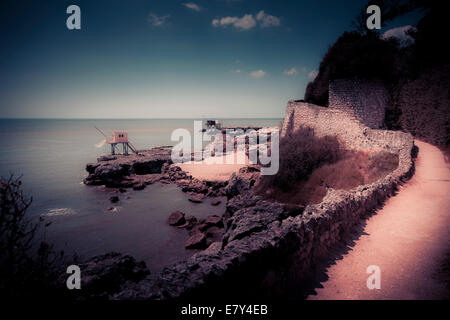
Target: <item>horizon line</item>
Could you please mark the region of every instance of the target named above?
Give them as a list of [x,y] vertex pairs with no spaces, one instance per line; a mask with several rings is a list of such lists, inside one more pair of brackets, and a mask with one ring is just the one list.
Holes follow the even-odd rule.
[[223,119],[227,120],[240,119],[282,119],[285,117],[228,117],[230,118],[222,117],[202,117],[196,118],[198,117],[186,118],[31,118],[33,117],[27,118],[4,118],[0,117],[0,120],[193,120],[216,119]]

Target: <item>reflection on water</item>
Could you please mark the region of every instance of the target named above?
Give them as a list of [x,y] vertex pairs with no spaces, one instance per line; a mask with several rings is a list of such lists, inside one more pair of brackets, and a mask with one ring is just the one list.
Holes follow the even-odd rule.
[[[152,271],[159,270],[164,266],[189,256],[192,252],[184,249],[184,243],[188,235],[186,230],[172,227],[167,224],[167,218],[172,211],[179,210],[197,217],[202,217],[212,214],[222,214],[225,209],[224,201],[217,207],[211,206],[208,201],[201,204],[193,204],[187,200],[188,196],[175,186],[156,183],[141,191],[130,191],[118,194],[121,200],[113,205],[109,199],[116,191],[98,187],[88,187],[81,183],[86,174],[85,167],[86,163],[96,161],[97,157],[107,152],[108,146],[100,149],[94,147],[103,137],[94,129],[95,125],[108,134],[113,130],[124,130],[129,132],[129,138],[138,149],[175,144],[169,138],[175,128],[185,128],[192,131],[193,120],[0,120],[0,134],[2,138],[2,151],[0,155],[0,175],[6,177],[11,173],[22,174],[25,192],[34,197],[30,212],[34,216],[44,216],[46,220],[52,222],[46,233],[46,239],[67,252],[75,251],[81,256],[86,258],[96,254],[114,251],[130,254],[139,259],[145,260]],[[272,126],[279,125],[280,119],[235,119],[222,121],[226,126],[249,125]]]

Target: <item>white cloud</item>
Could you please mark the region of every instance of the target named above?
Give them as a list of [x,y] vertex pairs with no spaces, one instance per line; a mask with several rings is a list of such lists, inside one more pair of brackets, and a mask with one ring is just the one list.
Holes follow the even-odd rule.
[[197,12],[202,10],[202,8],[198,5],[192,2],[188,2],[190,3],[183,3],[182,5]]
[[262,9],[256,16],[256,20],[260,21],[260,26],[261,28],[265,28],[275,26],[279,26],[280,24],[280,20],[278,17],[264,13],[264,12]]
[[317,70],[313,70],[309,72],[308,77],[308,78],[313,79],[315,79],[318,74],[318,71]]
[[242,30],[248,30],[253,28],[259,23],[260,27],[263,28],[271,27],[280,25],[280,19],[274,16],[266,14],[261,10],[255,17],[251,14],[246,14],[242,17],[238,17],[234,16],[223,17],[219,19],[213,19],[212,24],[215,27],[225,27],[230,25],[237,29]]
[[256,26],[256,21],[251,14],[247,14],[240,18],[236,17],[224,17],[220,19],[214,19],[211,24],[215,27],[220,27],[218,26],[225,27],[231,25],[237,29],[244,30],[248,30]]
[[290,68],[292,69],[286,70],[283,72],[284,74],[289,76],[296,75],[299,73],[297,69],[294,67]]
[[168,15],[159,16],[154,13],[150,13],[148,16],[147,20],[151,25],[156,26],[161,26],[167,23],[170,17],[169,13]]
[[250,76],[254,78],[261,78],[265,76],[266,74],[267,73],[262,70],[258,70],[250,72]]
[[399,40],[401,46],[407,46],[413,43],[415,39],[406,33],[411,30],[416,30],[416,28],[410,25],[406,25],[406,26],[399,27],[390,29],[386,31],[380,36],[381,38],[386,40],[390,38],[395,38]]

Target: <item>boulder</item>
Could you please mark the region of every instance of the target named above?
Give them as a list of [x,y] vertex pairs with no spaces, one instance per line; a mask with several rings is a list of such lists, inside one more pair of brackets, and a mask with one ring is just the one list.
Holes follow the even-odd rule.
[[117,196],[111,196],[110,199],[109,199],[111,203],[115,203],[119,201],[119,197]]
[[179,211],[175,211],[169,216],[168,221],[169,225],[176,226],[182,225],[186,222],[185,218],[185,214]]
[[186,228],[187,230],[191,230],[197,223],[197,218],[193,216],[189,216],[185,218],[185,223],[178,226],[180,228]]
[[207,217],[206,217],[204,221],[202,222],[208,227],[215,226],[219,227],[223,227],[223,223],[222,218],[216,215],[212,215]]
[[221,200],[217,199],[216,200],[212,200],[210,204],[213,206],[216,206],[220,204],[221,202]]
[[188,249],[205,249],[207,246],[206,236],[202,233],[200,232],[196,232],[198,233],[195,233],[191,236],[188,239],[185,244],[185,248]]
[[194,203],[199,203],[203,202],[204,198],[204,195],[200,194],[196,194],[192,196],[191,195],[188,200]]

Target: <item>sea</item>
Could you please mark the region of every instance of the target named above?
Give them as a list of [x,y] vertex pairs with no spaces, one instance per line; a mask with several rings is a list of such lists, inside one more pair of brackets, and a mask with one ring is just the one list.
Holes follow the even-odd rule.
[[[171,141],[171,134],[175,129],[183,128],[193,132],[194,121],[203,119],[74,119],[0,119],[0,177],[6,179],[12,174],[21,178],[24,194],[28,197],[32,197],[32,204],[26,214],[33,219],[41,217],[50,225],[38,237],[53,245],[56,250],[63,250],[68,257],[74,254],[83,259],[113,251],[131,255],[137,259],[145,261],[152,273],[161,271],[163,267],[187,258],[196,251],[184,249],[184,243],[188,237],[188,231],[167,225],[167,220],[170,213],[177,210],[201,218],[213,214],[221,215],[225,210],[225,198],[217,208],[206,202],[198,204],[188,202],[188,197],[177,185],[156,183],[140,191],[129,190],[119,194],[120,201],[112,204],[109,199],[112,195],[117,195],[117,190],[109,189],[102,186],[87,186],[82,183],[87,174],[85,167],[88,162],[95,162],[98,157],[110,152],[109,146],[96,147],[104,138],[96,127],[109,136],[114,130],[128,131],[129,139],[137,149],[147,149],[158,146],[173,145],[178,141]],[[282,119],[221,119],[223,126],[279,126]]]

